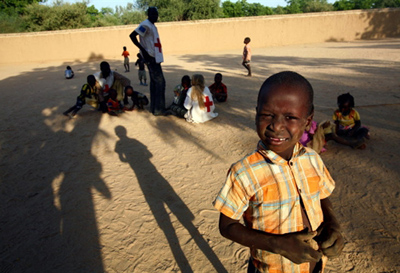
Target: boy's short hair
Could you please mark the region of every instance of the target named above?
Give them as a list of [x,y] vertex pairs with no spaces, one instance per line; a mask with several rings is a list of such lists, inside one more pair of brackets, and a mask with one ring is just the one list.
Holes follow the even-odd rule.
[[188,75],[184,75],[181,80],[181,83],[187,82],[190,83],[191,81],[190,76]]
[[339,107],[344,104],[344,103],[349,102],[349,106],[353,108],[355,104],[354,99],[354,98],[350,93],[346,93],[341,95],[337,97],[337,103]]
[[96,83],[96,79],[94,75],[88,75],[87,78],[87,83],[92,86]]
[[245,40],[247,40],[248,42],[252,42],[251,41],[250,37],[246,37]]
[[152,12],[157,12],[158,14],[158,10],[157,7],[151,6],[152,7],[148,7],[147,11],[147,15],[148,15]]
[[291,71],[284,71],[275,74],[269,77],[262,85],[259,92],[257,101],[257,105],[258,105],[262,92],[261,92],[264,88],[271,87],[278,85],[283,84],[291,86],[302,86],[308,95],[308,109],[309,109],[308,113],[309,115],[313,113],[314,109],[313,101],[314,93],[313,89],[309,81],[301,75],[295,72]]

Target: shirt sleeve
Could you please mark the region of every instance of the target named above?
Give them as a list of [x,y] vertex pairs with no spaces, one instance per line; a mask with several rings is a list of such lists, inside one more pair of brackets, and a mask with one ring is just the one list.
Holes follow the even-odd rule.
[[320,157],[316,152],[315,155],[318,161],[318,165],[319,165],[321,169],[321,174],[320,172],[321,177],[320,182],[320,199],[324,199],[330,196],[332,193],[335,187],[335,182],[331,176],[327,168]]
[[359,111],[357,111],[353,109],[354,113],[354,117],[353,115],[354,121],[360,121],[360,116],[358,112]]
[[141,37],[145,36],[147,31],[147,28],[143,23],[139,25],[135,30]]
[[[247,175],[243,175],[239,174],[234,170],[239,169],[235,165],[231,167],[228,173],[228,175],[224,185],[217,196],[213,203],[214,207],[223,214],[228,217],[235,220],[240,220],[245,212],[249,206],[249,198],[250,200],[248,189],[250,188],[245,186],[245,179],[241,179]],[[235,164],[238,165],[242,165],[239,163]]]

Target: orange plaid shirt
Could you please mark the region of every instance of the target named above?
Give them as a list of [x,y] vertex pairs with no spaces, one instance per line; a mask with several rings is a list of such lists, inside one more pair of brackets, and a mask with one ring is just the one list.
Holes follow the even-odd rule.
[[[317,229],[323,221],[323,213],[321,207],[320,200],[328,197],[334,189],[335,184],[318,153],[297,143],[291,160],[287,161],[272,151],[265,148],[264,144],[260,141],[256,150],[231,166],[224,186],[223,186],[214,202],[214,207],[226,216],[236,220],[244,219],[246,226],[272,234],[283,234],[301,231],[305,228],[301,211],[300,194],[313,231]],[[278,273],[282,272],[303,273],[309,273],[309,262],[297,265],[281,255],[258,249],[251,249],[251,253],[255,265],[261,272]]]

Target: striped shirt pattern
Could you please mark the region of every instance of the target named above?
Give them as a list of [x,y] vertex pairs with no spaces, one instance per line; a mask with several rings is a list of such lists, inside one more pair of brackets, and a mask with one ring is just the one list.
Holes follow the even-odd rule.
[[[320,200],[328,197],[333,191],[335,184],[318,153],[311,149],[303,147],[299,142],[295,145],[292,160],[287,161],[272,151],[265,148],[264,144],[260,141],[256,150],[249,154],[239,161],[232,165],[225,183],[214,202],[214,207],[226,216],[236,220],[243,218],[246,225],[254,229],[274,234],[283,234],[301,231],[305,228],[301,212],[300,195],[304,204],[305,210],[313,230],[317,229],[323,220],[323,215]],[[262,272],[276,273],[281,272],[309,272],[309,263],[298,265],[280,255],[257,249],[251,249],[252,257],[257,268]]]

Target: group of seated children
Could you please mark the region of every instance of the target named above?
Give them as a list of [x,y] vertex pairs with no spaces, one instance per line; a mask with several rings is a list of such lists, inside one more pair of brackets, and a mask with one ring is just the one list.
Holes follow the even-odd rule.
[[[139,92],[133,90],[133,87],[128,85],[124,89],[124,94],[123,101],[118,100],[118,93],[114,88],[109,89],[105,96],[103,92],[103,100],[105,103],[106,110],[104,107],[100,107],[101,103],[99,101],[99,91],[96,85],[97,81],[94,75],[88,75],[87,78],[87,83],[84,84],[81,89],[80,94],[77,98],[77,103],[62,114],[73,119],[77,112],[82,109],[83,105],[88,104],[94,108],[107,113],[113,116],[117,116],[125,111],[131,111],[135,109],[143,110],[145,105],[146,105],[150,102],[145,95]],[[132,105],[129,106],[129,96],[132,101]]]
[[365,140],[370,138],[369,129],[361,125],[361,121],[359,113],[354,108],[355,105],[353,96],[349,93],[346,93],[338,96],[337,101],[338,108],[333,112],[333,124],[329,121],[322,122],[318,125],[314,120],[306,129],[300,141],[305,146],[312,148],[318,152],[322,152],[326,151],[324,146],[328,140],[333,140],[340,144],[346,145],[356,149],[365,149],[366,147]]
[[215,108],[214,101],[223,102],[227,101],[227,89],[226,85],[222,83],[222,73],[217,73],[214,78],[215,82],[207,88],[205,85],[205,81],[203,76],[199,74],[193,74],[192,81],[188,75],[183,76],[181,80],[181,84],[178,84],[174,89],[174,99],[172,104],[167,110],[167,114],[171,114],[181,118],[185,118],[188,122],[199,123],[205,122],[219,115],[214,112]]

